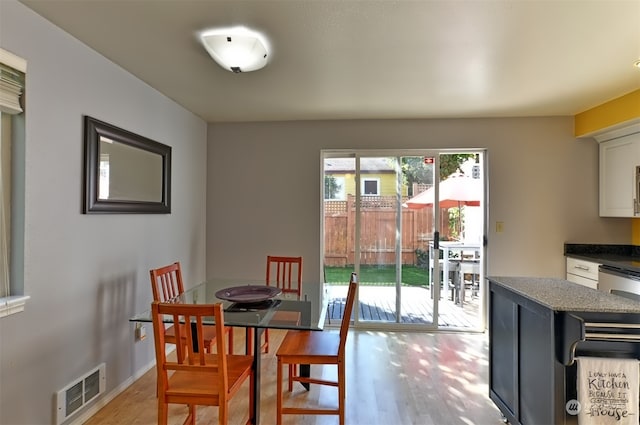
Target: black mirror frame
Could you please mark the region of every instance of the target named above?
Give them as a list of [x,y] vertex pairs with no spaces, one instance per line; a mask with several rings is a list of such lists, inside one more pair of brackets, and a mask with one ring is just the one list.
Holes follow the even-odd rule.
[[[88,116],[84,116],[84,140],[85,146],[84,181],[84,206],[83,213],[87,214],[98,213],[138,213],[167,214],[171,213],[171,147],[155,141],[122,129]],[[98,199],[99,169],[99,148],[100,136],[102,136],[133,147],[161,155],[162,159],[162,200],[158,202],[127,200],[127,201]]]

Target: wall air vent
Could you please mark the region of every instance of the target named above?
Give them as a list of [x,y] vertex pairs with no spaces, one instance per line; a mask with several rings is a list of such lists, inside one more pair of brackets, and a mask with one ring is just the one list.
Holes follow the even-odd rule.
[[88,403],[104,392],[106,388],[106,377],[105,373],[106,367],[105,363],[102,363],[81,377],[75,380],[64,388],[57,392],[57,417],[56,424],[59,425],[77,413]]

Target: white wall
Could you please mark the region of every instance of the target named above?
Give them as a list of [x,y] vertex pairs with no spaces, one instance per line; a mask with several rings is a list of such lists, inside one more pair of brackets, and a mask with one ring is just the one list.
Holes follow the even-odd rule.
[[[132,315],[149,307],[152,298],[148,269],[181,260],[187,284],[205,279],[205,239],[206,123],[76,40],[16,1],[2,0],[0,4],[0,46],[28,60],[26,124],[26,184],[25,293],[31,297],[24,312],[0,320],[0,424],[49,424],[54,422],[54,393],[103,361],[107,364],[107,391],[113,390],[154,360],[153,337],[134,344],[133,325],[127,321]],[[82,117],[86,114],[172,147],[172,213],[168,215],[85,215],[81,214],[83,148]]]
[[[484,148],[488,149],[489,193],[488,275],[523,275],[547,277],[564,277],[563,246],[565,242],[630,244],[631,232],[629,219],[598,218],[598,150],[595,140],[577,140],[572,135],[574,120],[570,117],[549,118],[335,121],[229,124],[208,124],[208,191],[207,271],[209,276],[262,278],[267,254],[302,255],[305,261],[303,278],[305,291],[316,298],[321,275],[320,258],[320,149],[461,148]],[[494,233],[496,220],[504,222],[504,233]]]

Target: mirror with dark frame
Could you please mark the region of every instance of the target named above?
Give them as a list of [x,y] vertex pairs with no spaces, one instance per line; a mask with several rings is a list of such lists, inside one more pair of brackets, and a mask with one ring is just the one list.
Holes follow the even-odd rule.
[[111,125],[88,116],[84,116],[84,132],[85,150],[84,213],[170,213],[171,173],[171,147]]

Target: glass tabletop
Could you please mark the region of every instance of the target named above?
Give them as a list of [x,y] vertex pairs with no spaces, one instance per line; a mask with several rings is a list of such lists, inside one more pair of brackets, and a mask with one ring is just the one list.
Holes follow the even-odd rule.
[[[218,298],[222,289],[230,289],[241,292],[244,287],[249,286],[254,287],[260,284],[255,281],[238,281],[215,279],[210,279],[187,290],[173,301],[178,303],[199,304],[212,304],[221,302],[224,307],[225,326],[288,329],[313,330],[322,330],[326,311],[326,305],[318,311],[310,301],[304,300],[290,299],[280,294],[275,295],[267,299],[261,299],[256,302],[235,302]],[[152,322],[150,308],[145,311],[137,314],[128,320],[136,322]],[[211,316],[209,324],[215,324],[214,318]],[[166,317],[166,323],[172,322],[172,318]]]

